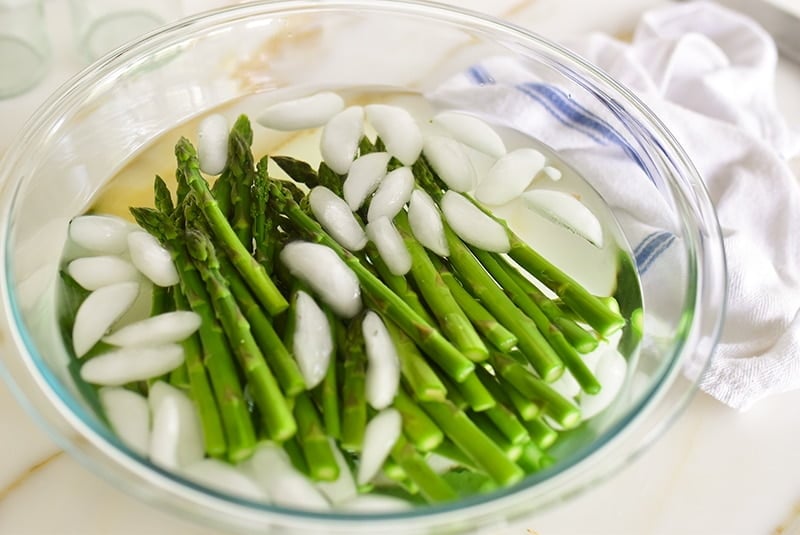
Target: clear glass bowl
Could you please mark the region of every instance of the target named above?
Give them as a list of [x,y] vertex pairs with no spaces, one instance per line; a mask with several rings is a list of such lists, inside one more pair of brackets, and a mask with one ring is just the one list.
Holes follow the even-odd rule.
[[[269,526],[300,533],[444,533],[468,531],[528,514],[591,486],[641,453],[684,408],[709,360],[724,311],[726,275],[719,228],[701,180],[685,154],[659,120],[629,91],[569,52],[523,29],[458,9],[419,2],[383,0],[297,1],[248,4],[187,19],[114,51],[78,75],[41,108],[6,155],[0,173],[3,189],[0,228],[4,376],[19,398],[59,444],[81,462],[129,493],[205,523],[243,532],[261,532]],[[561,155],[593,184],[598,180],[604,157],[637,165],[638,171],[623,178],[630,182],[650,180],[649,190],[660,206],[658,217],[674,234],[671,269],[657,285],[644,286],[644,333],[638,357],[631,365],[629,387],[609,413],[566,450],[559,463],[512,488],[458,502],[394,514],[366,515],[314,513],[246,502],[198,486],[132,455],[98,420],[76,392],[65,370],[67,357],[57,326],[54,302],[57,269],[69,219],[87,208],[96,192],[134,154],[165,132],[204,112],[246,95],[293,87],[388,86],[426,93],[487,57],[512,57],[531,81],[561,92],[566,102],[592,117],[614,140],[589,157],[577,150]],[[544,142],[558,149],[563,136],[574,135],[556,122],[542,134]],[[613,212],[622,212],[616,193],[600,190]],[[633,243],[636,228],[619,213],[624,236]],[[491,117],[513,126],[517,117]],[[531,98],[531,111],[542,104]],[[150,184],[152,173],[141,177]]]

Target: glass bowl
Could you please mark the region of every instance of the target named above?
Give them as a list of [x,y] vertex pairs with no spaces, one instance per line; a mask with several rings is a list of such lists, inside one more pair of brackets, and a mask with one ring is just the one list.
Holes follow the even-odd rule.
[[[0,227],[4,375],[14,393],[57,442],[87,467],[133,495],[206,524],[234,531],[263,533],[269,526],[288,533],[444,533],[469,531],[518,518],[588,488],[641,453],[683,410],[712,354],[724,310],[726,275],[720,233],[713,209],[695,169],[662,123],[629,91],[575,55],[521,28],[459,9],[421,2],[385,0],[296,1],[247,4],[186,19],[114,51],[71,80],[37,112],[3,160],[0,179],[3,188]],[[235,106],[244,95],[268,99],[274,90],[374,86],[416,91],[447,100],[450,107],[478,105],[457,91],[439,91],[458,81],[503,92],[527,89],[527,97],[505,111],[482,110],[491,120],[513,128],[530,129],[594,186],[619,220],[623,237],[634,247],[638,275],[651,267],[657,237],[671,249],[656,281],[642,286],[643,313],[641,345],[629,368],[628,386],[612,408],[562,452],[558,463],[513,487],[451,503],[388,514],[315,513],[253,503],[203,488],[133,455],[98,420],[80,396],[66,371],[67,354],[58,330],[54,294],[57,272],[69,220],[86,209],[97,192],[131,157],[165,133],[218,106]],[[489,68],[510,61],[525,80],[505,79]],[[652,208],[652,222],[631,214],[632,202]],[[151,184],[153,173],[142,173],[141,183]],[[535,129],[528,117],[545,117]]]

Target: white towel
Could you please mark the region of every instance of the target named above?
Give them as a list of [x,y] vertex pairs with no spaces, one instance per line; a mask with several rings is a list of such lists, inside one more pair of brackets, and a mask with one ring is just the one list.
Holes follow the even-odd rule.
[[[800,387],[800,186],[785,161],[800,149],[800,137],[789,129],[777,111],[772,91],[777,59],[776,47],[767,33],[748,18],[711,3],[700,2],[673,5],[644,14],[630,44],[599,34],[565,44],[636,92],[658,114],[688,152],[704,180],[717,211],[724,238],[729,272],[729,300],[723,331],[712,362],[700,383],[703,390],[732,407],[745,409],[766,396]],[[670,276],[674,238],[669,221],[660,219],[657,195],[647,193],[647,179],[632,189],[629,182],[601,178],[643,173],[630,149],[612,127],[572,101],[558,82],[533,76],[517,60],[495,56],[440,86],[430,97],[445,105],[477,110],[493,117],[505,117],[508,125],[547,142],[571,159],[597,171],[596,187],[634,220],[631,244],[646,287],[658,293],[660,276]],[[660,295],[660,306],[671,306],[671,295]]]

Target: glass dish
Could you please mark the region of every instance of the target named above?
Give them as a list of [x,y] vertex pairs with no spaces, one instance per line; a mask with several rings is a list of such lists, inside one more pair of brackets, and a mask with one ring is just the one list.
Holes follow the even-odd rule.
[[[696,379],[709,362],[724,311],[726,274],[720,233],[713,209],[694,167],[661,122],[629,91],[571,53],[521,28],[459,9],[421,2],[386,0],[343,0],[330,2],[284,1],[247,4],[186,19],[115,50],[71,80],[36,113],[0,166],[2,195],[0,291],[2,295],[4,375],[13,391],[56,441],[84,465],[133,495],[209,525],[235,531],[263,533],[269,525],[285,533],[458,533],[506,522],[558,502],[608,476],[642,452],[677,417],[696,388]],[[428,93],[460,73],[471,73],[476,83],[495,83],[468,69],[492,56],[512,58],[535,84],[559,91],[565,102],[593,119],[593,126],[612,133],[613,141],[589,158],[560,155],[592,184],[599,180],[605,157],[635,165],[639,169],[624,180],[645,180],[660,209],[658,216],[673,236],[670,270],[657,287],[644,286],[643,338],[637,359],[630,366],[629,387],[613,408],[565,451],[557,465],[530,477],[515,487],[448,504],[392,514],[313,513],[247,502],[206,489],[157,467],[130,452],[98,420],[76,392],[65,369],[67,357],[58,329],[54,300],[57,271],[69,220],[89,207],[94,195],[132,156],[159,137],[203,113],[245,97],[285,88],[384,86]],[[636,246],[638,229],[626,220],[615,195],[597,188],[619,218],[625,238]],[[554,122],[541,140],[557,149],[566,129]],[[513,117],[492,117],[513,126]],[[640,272],[649,265],[642,259],[636,267]],[[531,98],[531,109],[542,104]],[[153,173],[141,177],[150,184]]]

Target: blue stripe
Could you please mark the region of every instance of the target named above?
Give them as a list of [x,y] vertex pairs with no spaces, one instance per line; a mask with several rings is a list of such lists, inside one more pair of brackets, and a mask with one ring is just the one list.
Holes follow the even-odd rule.
[[666,251],[675,240],[675,236],[670,233],[666,241],[662,242],[662,245],[651,254],[649,258],[645,261],[644,265],[640,266],[640,272],[643,274],[649,269],[657,258]]
[[634,250],[634,256],[638,255],[644,246],[645,246],[657,236],[662,232],[656,231],[648,235],[639,243]]
[[[562,115],[563,119],[558,119],[564,124],[582,132],[594,140],[598,139],[593,135],[588,132],[593,132],[603,139],[620,147],[628,157],[632,160],[649,176],[648,170],[636,151],[631,147],[619,133],[605,122],[576,104],[569,96],[557,90],[553,86],[539,83],[528,83],[516,86],[518,90],[531,97],[539,95],[551,103],[547,107],[551,112],[555,109]],[[542,99],[536,98],[541,103]]]
[[643,266],[649,262],[650,258],[661,245],[672,237],[674,237],[671,233],[664,231],[660,232],[654,237],[643,247],[641,245],[637,248],[638,252],[635,252],[635,258],[637,265],[641,270]]
[[571,121],[569,117],[565,117],[560,109],[544,96],[530,90],[525,85],[521,85],[516,88],[526,95],[540,103],[553,117],[565,126],[581,131],[585,135],[600,145],[604,145],[606,144],[602,138],[598,137],[590,131],[581,128],[575,122]]
[[486,69],[479,65],[475,65],[469,69],[469,73],[473,80],[480,85],[495,84],[496,82],[494,78],[490,75]]

